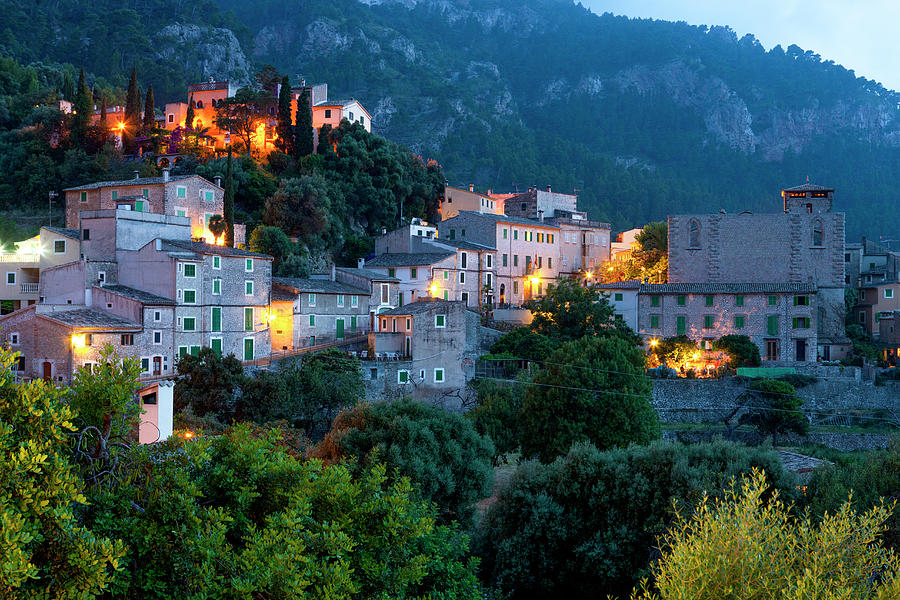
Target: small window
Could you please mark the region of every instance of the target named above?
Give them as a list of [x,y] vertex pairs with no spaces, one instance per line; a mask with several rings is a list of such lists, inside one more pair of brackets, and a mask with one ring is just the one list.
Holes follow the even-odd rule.
[[221,284],[222,280],[217,278],[213,280],[212,285],[212,294],[215,295],[220,295],[221,293]]
[[349,120],[352,122],[354,119],[354,114],[351,110],[351,112],[349,112]]
[[184,304],[196,304],[196,290],[184,290],[183,298]]
[[153,334],[153,343],[154,345],[158,345],[162,343],[161,340],[162,331],[154,331]]
[[325,109],[324,114],[325,112],[325,117],[326,119],[330,119],[331,117],[331,109]]
[[173,113],[169,113],[167,116],[167,119],[169,123],[174,123],[174,115]]
[[461,264],[461,268],[466,269],[467,267],[467,253],[463,251],[460,255]]
[[245,307],[244,312],[244,331],[253,331],[254,321],[254,311],[252,307]]
[[214,200],[214,195],[213,191],[208,191],[208,190],[203,192],[204,197],[204,201],[209,202],[213,202]]
[[16,283],[16,272],[7,272],[6,275],[6,281],[7,285],[15,285]]
[[154,312],[154,320],[155,322],[159,322],[161,319],[161,311],[157,310],[155,311]]
[[186,188],[179,185],[176,189],[176,196],[179,198],[186,198]]
[[810,317],[795,317],[793,320],[793,329],[808,329],[810,326]]
[[446,315],[440,314],[439,315],[435,315],[435,327],[438,328],[444,328],[446,325]]
[[735,329],[740,329],[744,328],[745,324],[745,317],[742,315],[735,315],[734,318],[734,325]]
[[502,265],[503,267],[507,267],[508,265],[508,254],[502,254]]
[[121,346],[129,346],[134,345],[134,334],[121,334]]
[[504,228],[502,231],[503,231],[503,239],[508,239],[508,229]]
[[700,248],[700,226],[698,220],[691,220],[689,224],[689,247],[694,248]]
[[196,264],[184,264],[184,276],[187,277],[192,278],[196,276]]
[[443,383],[445,379],[445,373],[443,368],[434,368],[434,383]]
[[314,293],[309,293],[308,296],[308,306],[313,307],[317,306],[316,305],[316,294]]
[[614,293],[614,301],[618,302],[622,302],[623,300],[623,293],[618,292],[620,293]]
[[650,318],[650,328],[653,329],[659,329],[660,325],[660,315],[651,315]]
[[684,295],[678,295],[677,298],[676,302],[677,306],[685,306],[686,304],[686,296]]
[[773,295],[769,295],[768,298],[768,305],[771,306],[776,306],[777,304],[777,296]]
[[85,242],[90,240],[90,230],[85,228],[82,232],[82,238]]
[[705,298],[705,306],[710,307],[714,305],[714,296],[712,295],[706,295]]
[[410,273],[411,279],[416,279],[417,277],[417,268],[411,268]]
[[214,256],[213,259],[213,269],[217,270],[221,269],[221,257],[219,256]]
[[395,269],[393,268],[389,268],[388,271],[388,276],[392,278],[396,276],[395,273]]
[[113,201],[117,201],[118,199],[118,191],[116,190],[112,190],[111,193],[111,197]]
[[409,382],[410,378],[410,372],[407,370],[398,370],[398,384],[405,384]]
[[767,317],[767,334],[771,336],[775,336],[779,334],[779,320],[777,315],[771,315]]
[[87,193],[86,191],[82,191],[81,193],[80,191],[80,201],[82,202],[86,202],[87,200]]
[[894,294],[894,290],[891,288],[885,288],[884,291],[884,298],[888,299],[893,298]]
[[514,240],[518,240],[518,230],[513,229],[513,238]]
[[316,315],[310,314],[308,319],[309,327],[315,327],[316,325],[316,321],[315,316]]
[[356,295],[352,295],[351,298],[351,307],[355,307],[354,308],[358,307],[358,296]]
[[344,295],[337,295],[337,306],[340,307],[344,307],[345,303],[345,300]]
[[809,306],[810,302],[808,301],[810,300],[809,296],[803,295],[794,296],[794,306]]
[[245,260],[245,271],[248,272],[252,272],[254,268],[254,266],[253,259],[249,258]]
[[66,240],[54,240],[54,254],[64,254],[66,251]]
[[10,344],[14,346],[19,345],[19,334],[16,332],[14,332],[10,334]]
[[465,284],[465,277],[466,273],[464,271],[460,271],[459,274],[459,283],[461,284]]
[[252,296],[254,293],[253,281],[251,280],[246,280],[245,283],[245,295],[248,296]]
[[812,243],[813,246],[819,247],[823,246],[823,226],[822,221],[817,219],[814,224],[813,230]]
[[[150,369],[150,359],[141,357],[141,373],[149,373]],[[144,403],[146,404],[147,397],[144,397]]]
[[712,315],[705,315],[704,318],[704,328],[707,329],[712,329],[714,326],[714,316]]
[[652,307],[659,307],[660,305],[660,296],[656,295],[651,295],[650,298]]
[[737,295],[735,298],[735,306],[742,307],[744,306],[744,296],[742,295]]
[[196,319],[193,317],[184,317],[183,322],[183,331],[196,331]]

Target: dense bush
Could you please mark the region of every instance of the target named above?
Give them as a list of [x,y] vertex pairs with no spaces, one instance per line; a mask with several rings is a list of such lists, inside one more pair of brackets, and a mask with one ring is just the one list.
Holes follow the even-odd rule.
[[487,513],[477,534],[476,548],[483,561],[483,578],[515,599],[604,597],[608,593],[627,596],[638,579],[645,575],[655,553],[656,541],[674,520],[673,500],[677,500],[679,509],[686,515],[705,495],[720,496],[731,477],[759,468],[768,472],[771,483],[787,497],[795,496],[794,477],[786,473],[776,452],[723,442],[689,445],[657,441],[648,446],[602,452],[587,444],[576,444],[567,455],[548,465],[533,461],[522,464]]
[[491,353],[540,362],[546,359],[555,349],[559,347],[559,343],[544,335],[534,332],[528,327],[518,327],[500,337],[491,347]]
[[760,365],[760,355],[759,348],[747,335],[727,335],[718,339],[715,343],[715,349],[725,352],[728,357],[728,363],[731,368],[748,367],[755,367]]
[[460,415],[426,404],[405,399],[397,402],[382,402],[359,405],[338,415],[331,430],[311,455],[333,461],[356,457],[362,464],[381,461],[401,475],[409,478],[423,498],[433,501],[438,507],[442,523],[456,520],[465,523],[471,519],[475,503],[490,494],[493,477],[491,462],[494,452],[491,440],[477,433],[470,422]]
[[809,430],[809,422],[801,409],[803,402],[796,394],[794,387],[790,383],[771,379],[754,379],[747,388],[756,393],[754,399],[750,404],[746,413],[741,416],[740,422],[753,425],[762,436],[772,435],[772,445],[777,447],[778,435],[782,433],[791,432],[803,435]]
[[477,405],[465,415],[470,419],[478,433],[491,439],[495,450],[495,460],[508,453],[515,452],[520,449],[520,434],[519,427],[526,382],[510,384],[486,380],[476,380],[474,385],[477,396]]
[[601,449],[626,446],[632,443],[645,444],[660,436],[657,414],[650,403],[652,384],[645,374],[645,354],[640,348],[619,336],[596,337],[590,336],[565,344],[550,356],[544,369],[537,373],[528,387],[523,404],[521,423],[521,443],[524,456],[537,456],[544,462],[552,461],[556,456],[565,454],[574,442],[589,441]]

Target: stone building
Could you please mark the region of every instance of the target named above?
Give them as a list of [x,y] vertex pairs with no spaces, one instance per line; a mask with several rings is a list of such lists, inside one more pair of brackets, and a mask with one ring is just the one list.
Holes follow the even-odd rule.
[[600,292],[608,296],[608,301],[618,315],[621,315],[627,325],[636,332],[638,331],[638,296],[641,286],[641,280],[629,280],[619,282],[604,284],[599,284],[597,287]]
[[854,310],[854,321],[861,325],[866,331],[876,339],[880,339],[881,329],[878,322],[883,318],[892,315],[895,311],[900,310],[900,282],[886,282],[877,284],[873,283],[861,285],[858,291],[858,300]]
[[376,329],[376,315],[399,306],[399,287],[400,279],[365,267],[365,261],[360,259],[357,268],[335,267],[333,279],[357,289],[367,290],[369,294],[366,298],[368,302],[367,311],[369,318],[368,331]]
[[544,221],[560,227],[559,240],[560,255],[559,266],[561,276],[571,276],[594,270],[610,259],[610,224],[578,218],[560,217],[552,217]]
[[586,219],[586,213],[577,210],[577,195],[552,192],[551,186],[547,186],[545,190],[540,190],[535,186],[530,188],[527,192],[515,195],[505,200],[504,211],[507,216],[511,216],[538,220],[553,217],[562,217]]
[[271,324],[272,351],[276,352],[314,346],[355,337],[367,332],[370,327],[370,302],[371,288],[358,288],[327,277],[308,278],[274,278],[272,283]]
[[[818,296],[816,286],[807,283],[668,283],[664,284],[641,284],[638,296],[638,332],[646,339],[660,339],[683,335],[698,342],[703,350],[712,350],[715,341],[725,335],[746,335],[759,347],[761,358],[771,365],[786,365],[815,361],[819,350]],[[845,355],[829,349],[823,359],[836,361]]]
[[[717,283],[801,284],[815,288],[815,297],[818,353],[823,359],[845,353],[849,343],[844,331],[845,242],[844,233],[844,214],[833,212],[834,189],[807,184],[782,191],[783,213],[755,214],[746,211],[738,214],[675,215],[668,217],[669,282],[690,284]],[[814,353],[807,360],[817,359]]]
[[363,369],[369,380],[377,382],[375,397],[393,398],[408,395],[424,400],[441,401],[456,408],[460,408],[467,383],[474,377],[476,361],[501,333],[481,327],[478,314],[468,310],[461,301],[422,300],[379,314],[378,330],[369,333],[369,350],[375,353],[376,360],[363,362]]
[[[185,217],[190,219],[191,236],[212,243],[216,240],[208,229],[209,217],[223,214],[224,192],[218,179],[213,183],[198,175],[171,176],[168,169],[164,169],[161,177],[138,177],[128,180],[97,182],[64,189],[66,205],[66,227],[80,228],[80,214],[86,211],[95,211],[103,209],[128,210],[136,212]],[[245,227],[235,223],[235,245],[245,244]]]
[[469,185],[468,190],[453,187],[445,186],[444,194],[441,200],[439,210],[441,220],[446,220],[455,217],[462,211],[469,211],[499,215],[504,214],[504,202],[474,191],[474,185]]

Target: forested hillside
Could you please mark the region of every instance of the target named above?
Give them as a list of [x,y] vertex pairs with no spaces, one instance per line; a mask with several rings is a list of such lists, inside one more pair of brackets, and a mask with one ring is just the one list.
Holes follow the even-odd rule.
[[900,122],[897,118],[898,95],[789,42],[767,51],[750,35],[739,39],[728,29],[593,14],[566,0],[305,0],[300,2],[216,0],[127,0],[123,2],[62,0],[52,3],[5,0],[0,3],[7,24],[0,34],[0,52],[22,62],[67,63],[87,69],[89,80],[102,87],[123,87],[133,64],[154,87],[158,103],[183,99],[185,82],[209,76],[247,82],[259,65],[270,64],[295,78],[328,82],[331,97],[357,96],[372,113],[376,132],[440,161],[451,184],[506,190],[549,184],[562,191],[577,189],[590,214],[623,229],[676,212],[778,210],[780,188],[810,180],[837,188],[837,208],[848,213],[848,235],[890,236],[900,223],[894,200],[894,182],[900,168]]

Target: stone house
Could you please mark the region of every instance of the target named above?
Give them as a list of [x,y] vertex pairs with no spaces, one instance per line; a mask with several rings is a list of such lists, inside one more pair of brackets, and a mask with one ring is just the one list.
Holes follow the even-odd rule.
[[501,305],[519,305],[534,296],[541,296],[548,283],[552,283],[558,276],[560,267],[559,226],[546,222],[507,216],[464,211],[453,218],[442,222],[439,226],[439,241],[452,244],[458,240],[496,249],[495,282],[493,286],[495,302]]
[[476,360],[496,338],[486,333],[494,331],[481,327],[478,314],[468,310],[462,301],[420,300],[382,313],[378,317],[378,330],[369,332],[369,349],[376,354],[376,360],[363,361],[363,370],[370,380],[376,382],[377,396],[390,398],[408,395],[424,400],[448,402],[457,407],[461,404],[467,383],[474,377]]
[[630,280],[626,281],[604,284],[600,284],[596,287],[608,297],[608,301],[618,315],[621,315],[627,325],[636,332],[638,331],[638,297],[641,286],[641,280]]
[[361,335],[370,329],[370,301],[371,289],[358,288],[329,278],[318,277],[314,278],[274,278],[272,283],[271,324],[272,352],[290,350],[343,340]]
[[124,253],[119,257],[119,283],[175,301],[175,321],[174,344],[177,356],[197,353],[205,345],[225,355],[232,354],[245,361],[267,356],[271,347],[269,332],[269,307],[272,257],[240,249],[189,241],[156,239],[137,251]]
[[389,232],[383,229],[381,235],[375,238],[375,254],[398,253],[435,252],[433,244],[438,236],[437,228],[418,218],[413,218],[409,224]]
[[855,322],[859,323],[866,331],[876,339],[880,339],[881,329],[879,325],[880,319],[887,316],[900,309],[900,282],[886,282],[875,284],[862,284],[858,291],[858,299],[855,309]]
[[[816,301],[817,345],[819,356],[824,359],[845,353],[850,345],[844,330],[845,306],[844,294],[845,278],[845,259],[844,214],[833,212],[834,189],[806,184],[782,190],[783,212],[768,214],[753,214],[746,211],[738,214],[674,215],[668,217],[668,282],[694,284],[717,283],[800,284],[815,288]],[[760,243],[761,231],[765,236],[765,243]]]
[[41,273],[47,269],[80,260],[80,232],[76,229],[60,228],[43,226],[35,237],[16,243],[12,252],[5,252],[0,247],[0,270],[3,274],[3,284],[0,288],[0,315],[5,315],[24,307],[37,303],[40,299],[40,289]]
[[545,190],[540,190],[535,186],[531,186],[526,193],[517,194],[505,200],[504,210],[506,215],[511,216],[539,220],[552,217],[564,217],[586,219],[586,213],[577,210],[577,195],[552,192],[551,186],[547,186]]
[[370,294],[366,297],[368,302],[367,313],[369,317],[368,331],[376,329],[376,315],[399,306],[400,301],[399,292],[400,279],[365,267],[365,261],[360,259],[358,268],[335,267],[333,276],[334,280],[358,289],[367,290]]
[[553,217],[545,220],[549,223],[557,225],[560,229],[559,238],[560,258],[559,262],[560,276],[572,276],[588,271],[592,271],[610,259],[610,238],[611,226],[607,223],[603,223],[579,218]]
[[[168,169],[164,169],[161,177],[139,177],[129,180],[97,182],[64,189],[66,205],[66,226],[72,228],[80,227],[80,212],[107,209],[127,210],[165,215],[186,217],[190,219],[191,237],[204,240],[211,243],[215,241],[208,227],[210,216],[223,214],[224,191],[218,178],[214,184],[198,175],[171,176]],[[245,244],[245,230],[243,225],[235,224],[235,245]]]
[[[715,341],[725,335],[746,335],[759,347],[761,358],[770,365],[789,365],[816,361],[819,351],[819,337],[821,333],[818,305],[819,299],[816,286],[805,283],[669,283],[665,284],[641,284],[638,296],[638,332],[647,340],[667,338],[682,335],[698,342],[703,350],[711,350]],[[845,354],[826,350],[822,360],[839,360]]]
[[445,186],[444,194],[441,200],[439,212],[442,221],[455,217],[462,211],[469,211],[499,215],[503,214],[504,203],[487,195],[474,192],[474,185],[469,185],[467,190],[453,187]]

